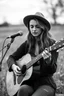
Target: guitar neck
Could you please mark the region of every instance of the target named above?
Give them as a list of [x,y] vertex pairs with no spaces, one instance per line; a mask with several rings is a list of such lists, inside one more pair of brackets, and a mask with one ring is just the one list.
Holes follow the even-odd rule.
[[35,63],[42,58],[42,53],[40,54],[36,57],[33,57],[35,58],[31,60],[27,65],[27,69],[28,69],[32,66],[35,64],[33,63]]

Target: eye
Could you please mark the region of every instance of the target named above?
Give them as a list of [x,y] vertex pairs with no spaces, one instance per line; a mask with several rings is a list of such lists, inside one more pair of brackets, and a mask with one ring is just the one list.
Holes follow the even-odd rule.
[[30,28],[33,28],[35,26],[31,25],[30,24]]
[[39,25],[36,25],[36,28],[40,28]]

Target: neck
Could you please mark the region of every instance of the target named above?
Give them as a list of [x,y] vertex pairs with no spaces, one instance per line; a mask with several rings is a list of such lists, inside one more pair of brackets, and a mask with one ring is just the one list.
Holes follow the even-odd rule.
[[35,55],[38,55],[39,53],[39,46],[37,42],[36,41],[35,48]]

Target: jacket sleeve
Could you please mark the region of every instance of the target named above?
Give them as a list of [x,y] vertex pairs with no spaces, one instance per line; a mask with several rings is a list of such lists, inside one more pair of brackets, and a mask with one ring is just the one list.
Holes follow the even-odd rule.
[[52,59],[49,65],[47,65],[47,68],[50,74],[51,74],[55,73],[57,68],[57,64],[58,52],[54,51],[50,53],[52,54]]
[[[57,63],[58,53],[55,49],[54,51],[51,51],[51,56],[52,58],[50,64],[45,64],[47,65],[47,69],[50,74],[51,74],[55,73],[57,68]],[[57,41],[53,40],[52,41],[51,43],[50,41],[50,46],[51,46]]]
[[9,56],[9,57],[7,61],[9,71],[12,71],[12,64],[16,64],[16,63],[12,56]]
[[7,61],[8,67],[11,71],[11,68],[12,64],[16,64],[16,61],[20,59],[21,57],[22,59],[22,56],[26,54],[26,40],[14,53],[10,55]]
[[52,75],[56,72],[57,66],[57,64],[58,52],[54,51],[50,54],[52,54],[52,59],[50,63],[48,65],[47,62],[45,60],[41,59],[40,63],[41,61],[41,75],[43,76],[47,76]]
[[[55,49],[54,51],[51,51],[51,56],[52,58],[50,63],[48,64],[49,63],[45,61],[47,60],[41,59],[41,74],[46,76],[49,75],[53,75],[56,71],[57,67],[57,63],[58,53]],[[50,46],[51,46],[55,43],[54,39],[53,42],[50,42]]]

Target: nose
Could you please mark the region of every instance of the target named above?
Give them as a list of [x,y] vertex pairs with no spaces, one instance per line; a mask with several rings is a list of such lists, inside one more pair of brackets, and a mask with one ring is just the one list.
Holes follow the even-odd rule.
[[34,32],[36,29],[35,25],[33,28]]

